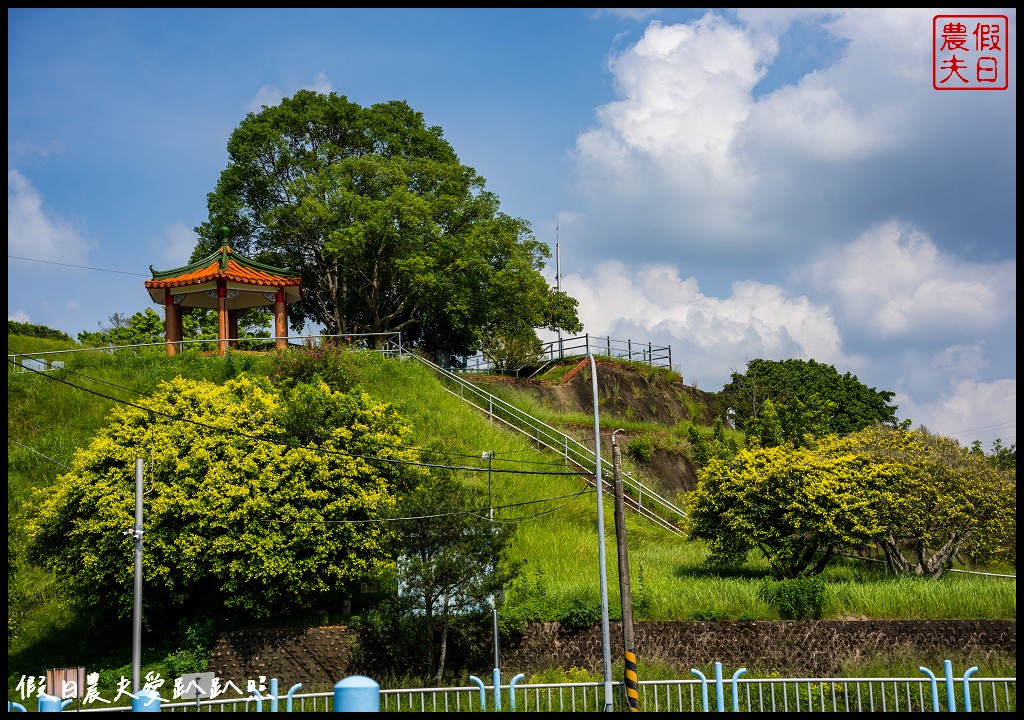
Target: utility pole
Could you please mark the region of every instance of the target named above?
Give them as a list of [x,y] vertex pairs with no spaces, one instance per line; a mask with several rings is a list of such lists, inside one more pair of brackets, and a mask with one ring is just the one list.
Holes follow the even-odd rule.
[[614,513],[618,554],[618,565],[622,615],[622,625],[625,669],[624,678],[627,700],[630,712],[639,712],[638,678],[635,651],[630,579],[624,505],[624,494],[621,465],[621,450],[615,435],[622,429],[617,429],[612,434],[613,471],[614,475]]

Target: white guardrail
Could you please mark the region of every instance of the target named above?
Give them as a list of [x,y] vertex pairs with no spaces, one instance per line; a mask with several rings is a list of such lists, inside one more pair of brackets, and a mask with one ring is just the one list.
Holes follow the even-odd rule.
[[[472,405],[492,419],[522,433],[538,444],[562,455],[569,466],[579,469],[588,482],[593,485],[596,472],[596,457],[594,451],[583,444],[470,382],[417,354],[409,354],[434,371],[456,389],[445,387],[447,391]],[[639,481],[630,474],[624,472],[625,505],[662,527],[680,536],[685,535],[675,523],[686,515],[679,507]],[[613,491],[612,484],[602,476],[602,483],[606,492]]]

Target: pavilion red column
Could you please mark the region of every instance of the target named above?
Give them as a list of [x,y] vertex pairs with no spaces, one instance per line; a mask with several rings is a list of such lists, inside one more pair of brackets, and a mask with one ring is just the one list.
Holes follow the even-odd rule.
[[238,336],[238,318],[239,310],[229,310],[228,311],[228,337],[232,348],[237,348],[238,344],[237,340]]
[[182,329],[181,312],[179,306],[174,303],[174,297],[168,288],[165,295],[165,337],[167,342],[166,349],[166,355],[171,356],[177,355],[178,347],[177,343],[182,340]]
[[229,334],[228,323],[227,294],[226,282],[222,277],[217,282],[218,306],[218,327],[219,353],[223,354],[227,351]]
[[279,288],[276,293],[274,309],[276,349],[282,350],[287,348],[287,308],[285,300],[284,288]]

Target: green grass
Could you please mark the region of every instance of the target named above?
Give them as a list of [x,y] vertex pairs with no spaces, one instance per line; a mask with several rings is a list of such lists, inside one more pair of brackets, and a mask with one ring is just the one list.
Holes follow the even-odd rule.
[[[46,488],[69,465],[76,448],[85,446],[118,401],[131,402],[177,374],[219,382],[241,371],[268,372],[271,357],[233,352],[224,357],[191,353],[169,358],[159,349],[116,352],[90,351],[65,356],[66,367],[44,376],[8,369],[8,526],[9,692],[21,674],[39,674],[43,668],[77,665],[87,656],[91,667],[118,668],[130,660],[130,620],[112,624],[77,610],[51,572],[26,562],[21,554],[23,513],[31,511],[32,492]],[[490,484],[498,520],[517,524],[512,554],[542,581],[551,603],[561,606],[579,597],[596,603],[599,595],[597,499],[581,478],[560,473],[566,469],[558,456],[537,449],[526,437],[495,424],[444,389],[429,369],[412,359],[400,361],[364,351],[353,356],[353,375],[370,394],[393,405],[411,424],[425,460],[464,467],[459,473],[465,482],[485,492]],[[769,574],[763,563],[754,562],[740,572],[713,573],[704,568],[705,548],[630,514],[627,529],[636,621],[777,619],[777,614],[758,597],[758,587]],[[949,575],[938,582],[912,578],[894,579],[855,560],[841,560],[826,572],[826,619],[1015,619],[1015,580]],[[613,503],[606,497],[603,507],[609,605],[619,607]],[[146,629],[152,643],[144,655],[144,667],[157,668],[181,643],[175,629]],[[76,344],[9,336],[9,352],[66,349]],[[492,392],[545,419],[544,407],[495,383]],[[481,453],[494,451],[491,474]],[[592,423],[592,416],[571,417],[573,422]]]

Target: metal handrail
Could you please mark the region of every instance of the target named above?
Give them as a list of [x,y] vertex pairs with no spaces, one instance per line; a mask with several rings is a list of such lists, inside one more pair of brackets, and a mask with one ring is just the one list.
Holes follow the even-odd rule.
[[[545,360],[549,363],[573,357],[583,357],[592,354],[596,357],[605,357],[642,363],[655,367],[672,369],[671,346],[656,346],[651,343],[635,343],[631,340],[617,340],[607,336],[594,336],[586,334],[542,343],[537,361]],[[492,364],[481,354],[466,358],[466,366],[459,371],[468,374],[489,372]],[[524,366],[517,369],[522,370]]]
[[[474,402],[446,388],[450,392],[488,415],[525,434],[537,443],[562,454],[567,462],[584,469],[587,474],[596,474],[596,457],[594,451],[573,438],[460,377],[413,352],[412,356],[463,391],[475,396],[478,402]],[[684,534],[673,522],[643,503],[644,499],[667,512],[686,517],[685,512],[653,490],[649,488],[628,473],[623,473],[623,484],[637,494],[637,499],[629,498],[628,505],[661,526],[679,535]],[[610,489],[610,483],[605,482],[605,490]],[[594,482],[588,476],[588,482]]]

